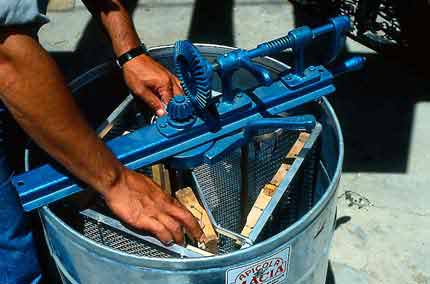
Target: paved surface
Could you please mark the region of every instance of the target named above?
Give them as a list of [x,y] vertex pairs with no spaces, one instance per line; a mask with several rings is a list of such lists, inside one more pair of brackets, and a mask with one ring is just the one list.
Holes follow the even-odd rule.
[[[430,150],[430,105],[429,101],[430,87],[425,79],[420,79],[392,62],[384,59],[362,46],[350,41],[348,52],[365,54],[370,59],[366,71],[341,79],[338,92],[332,100],[337,111],[344,129],[346,146],[345,168],[338,194],[339,204],[338,223],[330,259],[331,263],[327,283],[348,284],[381,283],[394,284],[416,283],[430,284],[430,210],[428,205],[430,198],[429,184]],[[190,38],[196,41],[218,42],[247,48],[255,46],[258,42],[282,35],[300,21],[300,16],[287,1],[259,0],[222,1],[226,4],[220,8],[216,1],[200,1],[194,5],[194,0],[148,0],[133,4],[135,22],[139,33],[145,42],[151,46],[169,44],[179,39]],[[49,13],[52,23],[44,27],[40,34],[42,45],[55,54],[68,79],[110,56],[103,41],[99,41],[99,33],[83,5],[79,3],[73,12]]]

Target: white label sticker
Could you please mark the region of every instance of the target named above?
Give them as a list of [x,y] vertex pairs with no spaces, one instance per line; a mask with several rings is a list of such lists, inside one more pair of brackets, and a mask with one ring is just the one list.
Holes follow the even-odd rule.
[[226,272],[226,284],[273,284],[284,283],[287,278],[290,259],[290,247],[288,247],[271,256],[259,261],[247,264],[243,266],[231,268]]

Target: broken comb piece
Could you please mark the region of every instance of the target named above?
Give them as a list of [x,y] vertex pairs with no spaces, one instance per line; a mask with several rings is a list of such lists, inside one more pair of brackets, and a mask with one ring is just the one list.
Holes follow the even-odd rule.
[[199,242],[199,248],[206,250],[214,254],[218,253],[218,236],[212,224],[206,211],[200,204],[194,193],[190,187],[186,187],[176,192],[175,195],[178,200],[184,207],[188,209],[197,220],[204,234]]

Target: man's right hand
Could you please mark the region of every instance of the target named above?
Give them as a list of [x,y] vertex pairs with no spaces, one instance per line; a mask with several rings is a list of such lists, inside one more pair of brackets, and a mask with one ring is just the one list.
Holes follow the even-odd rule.
[[187,230],[192,237],[197,241],[204,241],[204,235],[198,223],[191,213],[186,209],[175,199],[166,194],[164,191],[149,178],[136,172],[125,169],[120,181],[111,189],[105,193],[105,199],[108,205],[117,216],[129,225],[138,229],[147,231],[155,235],[161,241],[167,245],[175,243],[180,244],[184,244],[183,226]]

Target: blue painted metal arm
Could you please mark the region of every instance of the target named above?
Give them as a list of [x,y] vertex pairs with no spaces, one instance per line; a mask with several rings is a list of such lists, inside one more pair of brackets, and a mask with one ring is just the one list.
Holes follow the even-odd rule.
[[244,127],[243,131],[219,140],[205,153],[205,162],[209,164],[215,163],[222,159],[226,154],[246,144],[253,135],[255,135],[258,130],[265,129],[277,129],[281,128],[285,130],[294,131],[311,131],[316,125],[316,118],[312,115],[305,115],[301,116],[294,116],[283,118],[266,118],[259,120],[252,120]]
[[[222,141],[228,137],[233,136],[217,145],[222,145],[222,149],[216,147],[211,149],[206,156],[207,162],[215,161],[230,151],[231,147],[226,143],[230,138],[234,147],[234,132],[242,131],[241,145],[246,142],[252,131],[260,128],[281,127],[292,129],[307,129],[316,123],[309,115],[302,118],[295,118],[265,119],[259,112],[232,122],[228,122],[216,132],[208,131],[203,121],[196,121],[196,129],[191,133],[187,131],[168,137],[161,134],[155,124],[138,130],[128,135],[116,138],[107,143],[113,152],[124,165],[133,170],[147,166],[169,158],[186,151],[200,146],[212,141]],[[30,211],[68,196],[82,190],[79,184],[73,179],[50,165],[46,165],[12,178],[17,189],[25,211]],[[243,136],[243,129],[249,129]]]
[[313,129],[316,124],[316,118],[312,115],[302,115],[300,116],[293,116],[282,118],[268,118],[259,120],[251,121],[246,125],[245,129],[245,133],[246,133],[245,137],[249,137],[255,134],[257,130],[264,129],[274,129],[281,128],[292,131],[309,131]]
[[333,75],[336,77],[348,72],[351,72],[360,70],[365,67],[364,66],[366,61],[366,58],[361,56],[355,56],[353,57],[348,59],[337,66],[332,70]]

